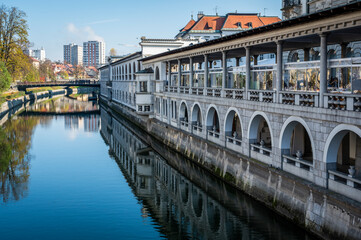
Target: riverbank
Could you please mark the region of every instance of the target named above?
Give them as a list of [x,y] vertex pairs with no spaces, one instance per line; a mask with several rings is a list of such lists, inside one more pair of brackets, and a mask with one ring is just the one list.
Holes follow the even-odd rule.
[[138,115],[131,110],[118,105],[101,98],[101,102],[153,136],[164,144],[179,152],[224,181],[241,190],[264,204],[278,213],[291,220],[297,224],[325,239],[358,239],[361,234],[361,204],[355,201],[321,187],[315,185],[307,181],[290,174],[274,168],[253,159],[250,159],[238,153],[215,144],[180,130],[154,119],[150,119]]
[[[90,93],[94,92],[94,87],[78,87],[74,88],[46,88],[46,90],[43,88],[34,89],[25,95],[12,99],[0,104],[0,126],[11,116],[21,111],[32,102],[47,98],[61,95],[76,94],[83,94]],[[97,88],[95,92],[99,91]]]

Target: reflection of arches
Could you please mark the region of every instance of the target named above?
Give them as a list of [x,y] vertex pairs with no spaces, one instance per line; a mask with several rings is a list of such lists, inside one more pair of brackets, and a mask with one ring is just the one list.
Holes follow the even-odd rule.
[[179,110],[180,115],[179,116],[181,121],[189,122],[187,121],[189,121],[188,114],[188,109],[186,104],[183,100],[180,107],[180,112]]
[[181,197],[184,204],[185,202],[185,205],[188,201],[188,197],[189,193],[188,194],[189,189],[188,187],[188,183],[183,183],[185,184],[181,185]]
[[207,129],[215,130],[216,132],[220,132],[219,117],[218,112],[215,106],[213,105],[211,105],[208,110],[206,120],[206,125]]
[[340,171],[346,172],[349,166],[353,165],[356,169],[356,174],[361,174],[361,160],[355,157],[360,155],[361,137],[361,129],[358,127],[352,125],[340,124],[332,130],[328,137],[326,141],[324,153],[323,157],[323,161],[334,168],[336,168]]
[[214,205],[212,202],[208,202],[207,207],[207,212],[208,222],[210,227],[213,232],[217,232],[220,226],[220,212],[218,206]]
[[197,191],[193,189],[192,194],[192,204],[194,212],[197,217],[200,217],[202,214],[203,206],[203,202],[202,195],[197,192]]
[[311,158],[315,159],[314,147],[314,143],[311,132],[306,122],[301,118],[292,116],[287,119],[283,125],[281,130],[279,148],[283,150],[285,154],[291,155],[295,155],[297,150],[300,150],[305,159],[306,160]]
[[227,113],[226,115],[226,119],[224,123],[224,127],[226,136],[235,136],[240,139],[242,139],[243,130],[242,129],[242,124],[239,113],[238,113],[237,109],[233,108],[230,108]]
[[155,71],[155,80],[159,80],[160,78],[159,74],[160,76],[159,71],[159,70],[158,66],[156,66]]
[[192,108],[192,123],[196,124],[196,125],[200,126],[204,125],[202,123],[202,116],[201,109],[198,103],[195,103]]
[[273,139],[271,126],[268,118],[266,114],[262,112],[256,111],[252,116],[249,125],[248,130],[249,128],[248,137],[249,141],[250,139],[250,143],[254,143],[256,142],[260,143],[262,139],[264,142],[266,147],[272,147],[272,139]]

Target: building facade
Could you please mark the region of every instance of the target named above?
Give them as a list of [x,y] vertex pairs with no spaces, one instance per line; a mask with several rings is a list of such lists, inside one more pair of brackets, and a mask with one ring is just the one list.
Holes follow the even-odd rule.
[[72,58],[72,47],[76,44],[71,43],[67,45],[64,45],[63,48],[63,52],[64,60],[64,64],[71,64]]
[[46,57],[46,54],[44,48],[42,47],[41,49],[37,49],[33,50],[34,49],[28,49],[23,52],[30,57],[34,58],[39,61],[41,62],[45,61]]
[[86,66],[93,66],[98,67],[106,63],[105,58],[105,43],[100,41],[89,41],[83,43],[83,65]]
[[[318,12],[311,13],[273,24],[251,29],[217,39],[147,57],[142,59],[143,71],[139,72],[139,83],[146,79],[153,86],[148,94],[152,96],[149,101],[151,117],[186,132],[191,136],[196,136],[245,156],[281,170],[352,199],[361,202],[361,57],[354,48],[361,39],[361,10],[360,0],[347,5]],[[275,54],[276,64],[263,65],[254,60],[262,54]],[[235,176],[236,164],[221,160],[219,168]],[[284,57],[295,51],[303,54],[288,61]],[[110,100],[109,91],[102,91],[102,95]],[[235,66],[229,66],[228,62],[235,62]],[[243,57],[245,65],[239,64]],[[339,48],[342,54],[335,54]]]

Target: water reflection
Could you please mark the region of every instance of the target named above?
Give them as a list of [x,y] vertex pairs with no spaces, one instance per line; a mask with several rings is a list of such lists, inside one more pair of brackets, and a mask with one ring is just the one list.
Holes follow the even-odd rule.
[[35,126],[39,123],[39,119],[32,117],[25,117],[23,118],[14,118],[10,121],[5,122],[4,129],[0,129],[0,143],[1,147],[0,156],[0,185],[1,183],[0,194],[3,202],[7,202],[10,200],[18,200],[25,196],[26,196],[28,188],[29,172],[31,155],[29,155],[29,151],[31,144],[31,139]]
[[142,204],[141,216],[145,218],[152,218],[159,226],[159,230],[165,238],[200,239],[308,239],[312,238],[303,231],[280,218],[268,209],[254,201],[242,193],[235,190],[212,176],[178,154],[166,148],[163,144],[156,141],[143,133],[133,125],[120,117],[101,108],[101,135],[110,148],[110,153],[115,159],[133,191]]
[[31,146],[33,133],[37,125],[45,127],[50,125],[54,116],[59,115],[65,115],[64,119],[65,125],[73,129],[83,129],[87,132],[95,132],[99,131],[100,122],[99,109],[98,103],[80,101],[62,96],[64,97],[60,97],[47,99],[42,99],[31,106],[23,107],[23,112],[0,125],[0,193],[1,201],[4,203],[14,200],[19,200],[27,195],[29,182],[31,161],[32,157],[29,152]]

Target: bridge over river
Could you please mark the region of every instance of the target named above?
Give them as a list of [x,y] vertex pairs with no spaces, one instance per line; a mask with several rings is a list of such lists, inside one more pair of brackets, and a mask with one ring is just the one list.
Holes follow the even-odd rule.
[[24,91],[28,88],[41,87],[49,87],[62,86],[66,87],[75,86],[94,87],[100,87],[99,81],[95,80],[75,80],[73,81],[65,81],[45,82],[25,82],[17,83],[16,87],[17,87],[19,91]]

